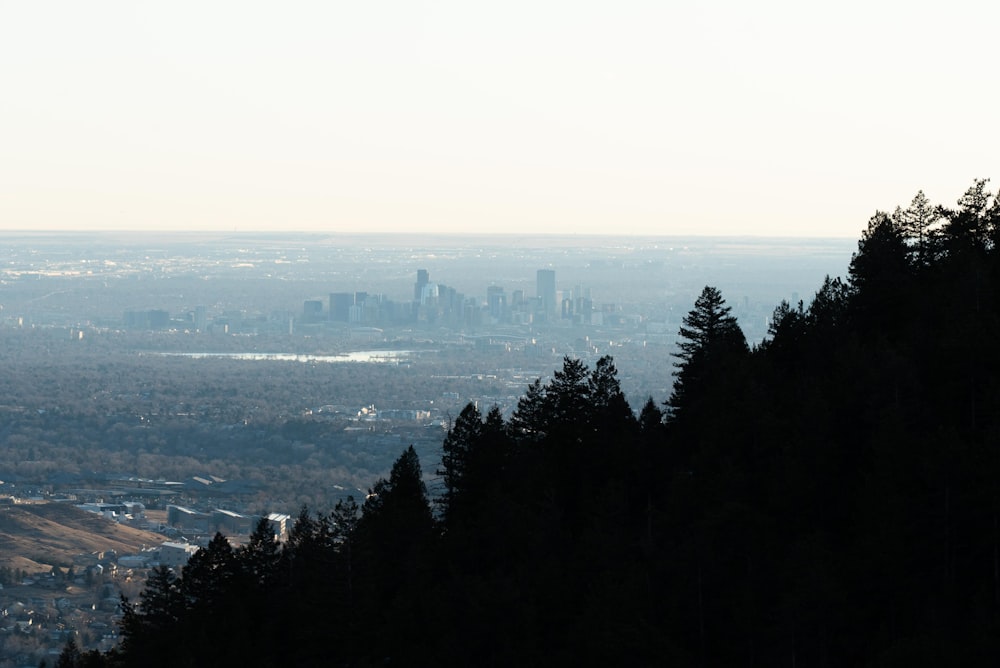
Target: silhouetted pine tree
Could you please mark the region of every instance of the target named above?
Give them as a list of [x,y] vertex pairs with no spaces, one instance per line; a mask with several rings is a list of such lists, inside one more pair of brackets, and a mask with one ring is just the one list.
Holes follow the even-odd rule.
[[393,464],[389,478],[376,481],[362,507],[362,514],[355,530],[356,578],[357,601],[362,618],[364,651],[373,652],[371,660],[390,659],[394,661],[433,653],[433,605],[428,594],[431,572],[436,560],[435,549],[437,532],[417,454],[410,445]]
[[120,625],[122,638],[121,649],[124,664],[130,666],[168,666],[174,664],[174,658],[178,651],[174,639],[181,620],[187,613],[184,597],[181,593],[178,580],[172,570],[164,566],[158,566],[151,570],[137,606],[124,599],[122,600],[123,616]]
[[668,403],[667,421],[678,420],[684,412],[700,405],[698,393],[709,389],[706,384],[709,378],[724,372],[725,365],[733,361],[733,356],[747,352],[747,345],[735,317],[731,315],[731,307],[727,306],[719,290],[707,285],[696,301],[694,307],[684,318],[679,333],[678,349],[674,386]]
[[475,404],[469,403],[463,409],[449,429],[442,446],[441,468],[436,473],[441,476],[445,491],[437,500],[445,526],[450,526],[454,522],[453,509],[457,505],[461,508],[463,495],[469,488],[471,483],[467,479],[472,453],[482,436],[482,416]]

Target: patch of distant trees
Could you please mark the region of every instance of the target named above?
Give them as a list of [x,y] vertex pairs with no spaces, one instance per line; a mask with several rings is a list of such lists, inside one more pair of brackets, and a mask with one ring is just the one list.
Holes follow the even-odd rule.
[[[366,425],[371,431],[346,430],[347,418],[308,411],[332,404],[355,409],[373,403],[379,408],[427,409],[433,405],[455,416],[463,405],[442,397],[446,392],[463,397],[492,396],[515,402],[520,389],[511,389],[501,380],[476,373],[528,361],[528,356],[494,356],[454,346],[418,357],[409,365],[320,364],[163,356],[152,353],[162,347],[189,342],[189,338],[111,332],[73,341],[47,330],[4,329],[0,334],[0,397],[0,479],[19,480],[38,486],[67,473],[93,478],[93,472],[179,480],[207,474],[256,482],[261,490],[257,511],[277,500],[293,509],[304,503],[317,507],[331,507],[342,494],[335,486],[363,490],[388,471],[401,445],[412,442],[422,454],[440,449],[441,430],[418,427]],[[654,374],[657,365],[637,359],[632,366]],[[633,373],[633,387],[650,382]],[[229,337],[235,347],[247,338]],[[632,350],[649,356],[651,350]],[[660,359],[661,370],[670,367]]]

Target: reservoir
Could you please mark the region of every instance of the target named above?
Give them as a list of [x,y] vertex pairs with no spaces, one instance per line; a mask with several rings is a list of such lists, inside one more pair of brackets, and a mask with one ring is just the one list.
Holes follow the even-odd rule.
[[189,353],[181,352],[172,353],[168,352],[153,353],[160,356],[181,357],[196,359],[212,358],[217,359],[231,359],[253,361],[287,361],[305,363],[397,363],[409,361],[418,351],[402,350],[368,350],[350,352],[331,355],[322,355],[287,353],[273,353],[243,352],[237,353],[193,352]]

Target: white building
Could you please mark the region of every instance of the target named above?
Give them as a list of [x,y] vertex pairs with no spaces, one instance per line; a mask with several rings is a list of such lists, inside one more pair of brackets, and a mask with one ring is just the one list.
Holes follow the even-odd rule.
[[158,561],[160,565],[176,569],[185,566],[192,555],[198,551],[198,546],[185,543],[171,542],[164,542],[159,549]]

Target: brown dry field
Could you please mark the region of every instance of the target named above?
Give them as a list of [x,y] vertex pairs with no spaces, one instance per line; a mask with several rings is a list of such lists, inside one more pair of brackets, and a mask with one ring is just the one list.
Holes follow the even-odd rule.
[[39,502],[0,506],[0,565],[31,571],[49,570],[54,565],[65,567],[71,564],[75,555],[113,549],[120,554],[137,552],[143,546],[157,545],[163,541],[163,537],[155,533],[120,525],[94,514],[83,511],[70,504]]

